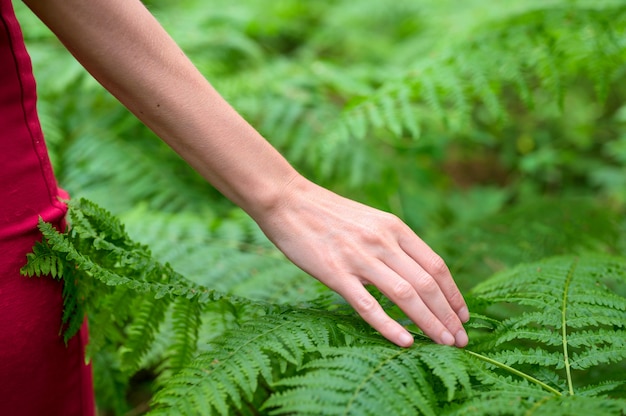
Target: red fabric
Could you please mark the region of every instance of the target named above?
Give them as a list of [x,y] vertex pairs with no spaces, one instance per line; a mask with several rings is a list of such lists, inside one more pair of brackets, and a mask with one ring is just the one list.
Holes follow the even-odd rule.
[[10,0],[0,0],[0,292],[0,415],[31,416],[37,415],[90,416],[95,413],[92,388],[91,367],[84,363],[84,349],[87,339],[86,327],[66,346],[59,334],[62,305],[62,283],[49,278],[26,278],[18,272],[25,262],[25,256],[40,237],[37,227],[38,217],[62,227],[67,207],[58,199],[68,197],[58,189],[51,167],[36,111],[36,91],[31,65]]

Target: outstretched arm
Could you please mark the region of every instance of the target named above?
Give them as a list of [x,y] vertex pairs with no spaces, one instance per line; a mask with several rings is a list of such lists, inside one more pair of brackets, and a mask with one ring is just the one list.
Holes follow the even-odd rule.
[[298,266],[343,296],[363,318],[384,336],[400,346],[410,346],[414,340],[404,328],[388,316],[362,285],[373,284],[402,309],[430,338],[439,343],[464,347],[468,338],[461,323],[470,318],[466,305],[444,262],[400,220],[393,216],[339,196],[312,183],[297,173],[283,157],[222,98],[199,72],[139,0],[25,0],[26,4],[41,18],[94,77],[222,193],[249,213],[283,253]]

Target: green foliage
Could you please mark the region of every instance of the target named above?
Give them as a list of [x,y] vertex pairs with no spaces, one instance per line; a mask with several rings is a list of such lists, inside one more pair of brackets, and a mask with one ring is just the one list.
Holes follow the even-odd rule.
[[[516,197],[529,188],[594,187],[623,205],[624,201],[624,89],[626,10],[622,1],[512,1],[500,4],[475,0],[467,2],[414,0],[388,2],[368,1],[307,2],[283,0],[272,6],[250,0],[213,2],[210,8],[203,1],[187,0],[178,3],[152,2],[151,9],[212,83],[241,113],[306,174],[377,205],[403,213],[412,211],[411,202],[436,184],[440,195],[447,187],[437,168],[443,165],[455,180],[472,185],[484,182],[514,184],[510,191]],[[197,211],[225,204],[207,185],[90,79],[51,36],[32,22],[32,16],[23,12],[27,35],[32,32],[29,46],[40,85],[42,118],[60,181],[72,193],[88,197],[119,214],[145,202],[153,209],[177,212],[182,209]],[[467,170],[466,161],[486,152],[495,156],[495,160],[475,160],[501,167],[482,166],[481,177]],[[413,225],[424,229],[427,223],[421,219]]]
[[336,328],[336,318],[319,311],[300,310],[283,312],[278,311],[246,323],[226,332],[210,346],[210,351],[199,355],[190,365],[165,382],[163,389],[154,399],[158,404],[156,413],[171,414],[171,413],[194,414],[201,408],[205,414],[228,414],[231,408],[240,408],[246,403],[253,403],[258,390],[262,391],[275,383],[276,375],[283,375],[288,367],[301,366],[310,351],[327,346],[341,337]]
[[456,259],[450,266],[454,275],[468,290],[474,287],[479,276],[488,276],[498,271],[515,266],[520,263],[535,262],[547,257],[569,254],[583,254],[591,252],[618,254],[624,253],[619,247],[620,242],[624,237],[623,229],[620,229],[620,214],[608,210],[594,199],[576,197],[544,198],[528,198],[501,212],[485,215],[484,204],[476,204],[477,214],[468,213],[469,209],[456,213],[453,209],[454,204],[463,203],[470,207],[465,200],[450,202],[450,206],[446,208],[440,220],[455,224],[439,232],[424,236],[433,248],[445,258]]
[[[153,259],[145,246],[132,242],[117,218],[85,200],[70,204],[71,231],[61,233],[45,222],[40,225],[45,241],[36,246],[23,272],[29,275],[41,275],[55,267],[58,273],[79,292],[65,296],[69,336],[82,321],[85,304],[92,328],[99,328],[89,349],[109,360],[110,384],[129,378],[147,364],[146,357],[161,364],[158,389],[153,402],[153,414],[225,414],[263,411],[269,414],[347,414],[372,415],[387,411],[396,414],[510,414],[547,413],[567,415],[574,409],[601,409],[606,415],[626,413],[626,320],[626,297],[619,294],[626,289],[626,258],[594,254],[555,257],[501,271],[472,290],[474,318],[470,326],[471,345],[465,350],[431,344],[418,333],[416,345],[406,350],[389,344],[344,306],[314,300],[302,306],[254,301],[209,290],[190,281]],[[230,313],[233,319],[211,340],[199,342],[204,323],[215,319],[215,310]],[[165,349],[156,345],[161,329],[170,335]]]
[[[543,388],[560,394],[526,405],[529,410],[548,413],[552,407],[560,407],[564,415],[579,406],[591,408],[595,405],[600,406],[595,412],[618,415],[625,403],[606,401],[572,401],[568,398],[594,391],[621,389],[617,396],[623,396],[625,381],[621,377],[616,380],[608,380],[605,374],[623,374],[626,355],[626,320],[626,298],[615,293],[614,288],[623,287],[626,269],[622,258],[588,255],[554,257],[543,261],[519,266],[502,272],[475,287],[473,294],[485,309],[492,311],[493,316],[500,316],[500,320],[485,319],[485,327],[490,327],[487,334],[475,336],[473,350],[482,354],[480,358],[501,368],[513,367],[534,379],[543,379],[546,383]],[[478,402],[506,397],[508,387],[488,375],[490,387],[480,394]],[[477,403],[466,403],[461,409],[472,409]],[[512,314],[511,305],[516,306]],[[595,371],[587,371],[594,366]]]
[[[38,82],[40,116],[59,183],[77,199],[70,208],[71,229],[65,235],[42,223],[43,243],[35,246],[23,271],[31,276],[48,274],[65,280],[63,330],[68,338],[88,314],[97,397],[101,409],[115,414],[138,413],[143,404],[129,397],[138,390],[139,379],[147,378],[152,413],[169,414],[515,414],[626,414],[624,317],[626,233],[626,6],[619,0],[513,0],[505,2],[433,0],[236,1],[152,0],[145,2],[215,87],[307,176],[339,192],[399,215],[445,258],[471,305],[470,346],[464,351],[433,345],[395,308],[377,294],[392,315],[416,332],[416,346],[404,351],[385,342],[349,310],[342,300],[288,262],[250,219],[224,199],[90,78],[50,33],[18,2],[14,3],[23,26]],[[112,215],[79,197],[85,197],[121,217],[125,227]]]
[[312,360],[300,368],[300,375],[281,380],[276,386],[285,390],[271,397],[263,407],[272,409],[270,414],[346,414],[375,415],[385,411],[395,415],[414,414],[434,415],[439,414],[439,401],[452,401],[459,392],[467,393],[471,392],[470,377],[462,351],[420,343],[418,347],[404,350],[373,343],[360,346],[346,346],[320,350],[321,358]]
[[[205,212],[198,214],[153,212],[142,205],[126,213],[123,218],[130,224],[128,233],[150,245],[150,249],[157,258],[172,265],[174,269],[203,285],[224,292],[234,292],[247,297],[274,302],[285,301],[294,302],[305,301],[318,296],[322,286],[285,259],[283,255],[273,246],[254,222],[240,210],[234,210],[220,217],[213,213]],[[283,277],[275,280],[277,274]]]
[[[103,320],[107,320],[111,311],[108,307],[98,308],[100,301],[110,307],[109,301],[113,301],[115,314],[126,319],[131,310],[140,310],[132,316],[137,326],[128,328],[130,340],[145,346],[145,338],[151,339],[158,324],[164,315],[164,309],[172,300],[172,295],[181,296],[192,301],[205,303],[224,299],[224,295],[183,279],[167,264],[163,265],[153,260],[147,247],[132,241],[126,233],[122,224],[103,209],[86,200],[81,200],[76,204],[80,208],[69,211],[68,217],[71,222],[71,231],[67,234],[61,234],[50,224],[42,223],[40,229],[47,242],[38,245],[28,257],[29,263],[23,270],[27,276],[40,275],[56,269],[56,275],[64,278],[70,284],[65,297],[66,308],[79,311],[86,305],[101,311]],[[82,323],[82,314],[78,312],[64,321],[70,328],[65,337],[72,337]],[[128,293],[121,289],[114,292],[109,288],[118,286],[149,295],[154,301],[150,302],[140,298],[128,299]],[[67,277],[79,272],[90,278],[90,284]],[[51,252],[64,253],[63,258],[73,264],[69,270],[67,263],[60,263],[58,258],[52,258]],[[136,351],[131,346],[130,351]]]

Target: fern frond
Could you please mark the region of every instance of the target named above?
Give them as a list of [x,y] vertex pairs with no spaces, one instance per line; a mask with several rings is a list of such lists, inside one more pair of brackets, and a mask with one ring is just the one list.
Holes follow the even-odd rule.
[[[312,279],[286,259],[267,238],[253,221],[239,209],[231,210],[226,218],[218,218],[210,212],[201,214],[156,212],[140,206],[124,215],[122,219],[128,224],[128,232],[134,239],[148,245],[153,256],[170,265],[172,269],[199,284],[223,292],[271,303],[296,303],[314,299],[325,289],[320,283]],[[275,279],[275,275],[280,275],[282,279]]]
[[47,275],[60,280],[63,276],[63,271],[64,265],[61,259],[57,256],[47,243],[41,242],[34,245],[32,249],[32,252],[27,254],[27,264],[21,268],[21,274],[30,277]]
[[[82,286],[86,286],[90,289],[86,296],[86,307],[90,328],[98,328],[97,331],[90,331],[86,355],[91,358],[101,353],[106,355],[105,361],[111,360],[113,356],[118,358],[119,348],[124,342],[126,336],[125,327],[131,323],[135,309],[134,305],[138,303],[140,299],[136,292],[120,287],[113,287],[86,280]],[[121,371],[121,360],[115,364],[117,369]],[[106,348],[112,345],[116,346],[110,350]]]
[[607,397],[591,397],[571,396],[563,395],[565,396],[552,397],[538,401],[528,408],[525,414],[564,415],[562,416],[571,415],[585,414],[592,415],[622,415],[626,407],[626,400],[606,398]]
[[606,344],[621,347],[625,345],[626,341],[621,335],[620,331],[616,331],[615,329],[600,329],[593,331],[580,331],[568,335],[568,344],[572,347],[576,348],[584,346],[601,345]]
[[156,335],[159,327],[164,318],[170,302],[162,298],[156,299],[149,297],[141,299],[139,303],[134,305],[133,321],[126,327],[127,336],[121,351],[122,369],[130,373],[135,372],[139,367],[141,358],[144,356],[154,341]]
[[[75,136],[72,141],[65,146],[60,163],[70,165],[65,169],[59,169],[59,179],[70,193],[88,198],[109,209],[119,213],[133,208],[136,204],[147,203],[153,208],[173,212],[188,209],[202,210],[211,203],[216,193],[173,153],[148,132],[145,131],[143,140],[127,140],[138,133],[132,129],[141,129],[132,115],[128,114],[117,104],[111,103],[109,108],[100,110],[110,119],[109,113],[119,113],[120,121],[108,120],[114,126],[82,125],[73,129],[80,129],[80,134]],[[132,126],[131,131],[119,131],[127,128]],[[163,170],[170,170],[170,174],[164,175]]]
[[[368,157],[366,150],[371,139],[391,136],[391,140],[400,146],[407,137],[418,138],[443,127],[447,133],[460,133],[472,126],[507,122],[520,101],[530,108],[538,98],[562,109],[568,87],[582,78],[590,83],[601,98],[605,97],[611,83],[621,74],[626,50],[619,39],[623,37],[626,18],[626,8],[617,1],[598,6],[562,1],[540,5],[536,3],[494,13],[488,13],[469,8],[474,14],[465,17],[464,27],[470,27],[451,44],[432,42],[437,47],[416,55],[403,76],[391,76],[377,88],[356,97],[345,91],[347,103],[337,116],[332,117],[320,134],[325,137],[324,149],[314,148],[317,163],[323,163],[322,174],[326,176],[335,173],[365,178],[364,172],[355,172],[354,158]],[[330,103],[317,101],[316,108],[327,114]],[[325,119],[320,113],[319,117],[302,117],[302,121]],[[359,144],[356,152],[353,145],[357,140]],[[413,48],[421,52],[420,43]],[[433,25],[433,30],[443,30]],[[370,80],[371,85],[379,80]]]
[[561,395],[558,391],[542,382],[516,370],[510,368],[504,374],[493,370],[499,368],[507,369],[507,366],[469,351],[469,362],[473,364],[471,368],[471,375],[479,382],[474,385],[473,394],[465,400],[459,403],[454,403],[446,407],[446,411],[441,413],[448,415],[463,415],[467,414],[478,415],[524,415],[529,407],[536,402],[545,401]]
[[600,347],[594,345],[590,348],[579,353],[574,353],[571,358],[570,361],[571,368],[575,370],[582,370],[603,364],[608,364],[622,361],[626,359],[626,332],[621,331],[621,333],[617,333],[613,336],[602,340],[602,343],[608,342],[612,339],[616,341],[616,343]]
[[[103,209],[92,210],[92,203],[82,200],[70,204],[69,214],[72,221],[72,227],[69,236],[60,233],[44,223],[40,228],[45,238],[55,251],[66,254],[67,260],[75,262],[76,268],[87,273],[93,278],[109,286],[124,285],[130,289],[141,292],[151,293],[158,299],[168,295],[183,296],[189,298],[196,298],[203,303],[226,298],[224,294],[193,283],[177,273],[167,264],[163,265],[153,259],[147,247],[131,240],[121,226],[119,220]],[[250,303],[241,297],[241,303]],[[229,296],[234,300],[235,296]]]
[[126,247],[130,247],[135,246],[126,233],[124,225],[109,212],[93,202],[83,198],[78,201],[71,203],[70,208],[75,207],[78,209],[69,209],[68,214],[71,223],[71,227],[76,230],[76,233],[87,236],[100,236],[101,239],[110,240],[118,244],[122,243]]
[[610,392],[625,385],[626,384],[626,380],[618,381],[604,380],[606,381],[601,382],[596,385],[585,386],[579,390],[579,394],[584,396],[586,395],[593,396],[597,396],[603,393]]
[[[323,348],[319,350],[322,357],[309,362],[302,367],[297,376],[284,379],[274,385],[282,391],[273,395],[262,407],[269,410],[270,414],[326,414],[330,415],[343,414],[373,415],[388,412],[395,414],[416,414],[435,415],[440,401],[450,401],[462,392],[466,394],[471,390],[463,354],[457,349],[447,349],[429,344],[418,343],[410,349],[402,349],[389,345],[374,345],[347,347]],[[439,397],[437,385],[445,386],[447,396]]]
[[522,364],[529,364],[556,368],[561,370],[564,366],[562,354],[558,352],[549,352],[542,348],[531,348],[522,350],[518,349],[507,350],[502,352],[489,354],[489,357],[499,362],[507,365]]
[[[473,300],[480,322],[472,326],[483,333],[468,352],[418,341],[411,349],[400,349],[384,342],[362,320],[317,309],[302,309],[256,302],[209,290],[178,275],[169,265],[156,262],[146,246],[132,241],[116,218],[92,204],[80,200],[70,205],[71,230],[62,234],[48,223],[39,224],[49,251],[61,260],[64,280],[74,282],[77,290],[68,306],[70,323],[81,324],[83,316],[70,313],[94,306],[92,318],[106,326],[94,334],[93,344],[120,361],[111,368],[110,381],[125,379],[148,361],[168,375],[159,380],[160,389],[154,400],[154,414],[228,414],[252,405],[274,414],[300,413],[305,414],[377,414],[387,408],[399,414],[460,414],[469,411],[486,414],[507,414],[505,403],[514,404],[523,412],[571,406],[562,391],[575,395],[580,388],[584,408],[622,387],[620,380],[604,385],[593,379],[584,379],[591,369],[624,361],[626,338],[624,323],[626,300],[610,286],[626,284],[626,263],[622,258],[593,255],[557,257],[504,271],[476,287]],[[198,346],[205,317],[222,317],[229,314],[230,323],[221,325],[220,336],[207,337],[207,345]],[[232,224],[219,231],[223,237],[243,230]],[[604,408],[618,409],[622,399],[610,401]],[[153,342],[165,330],[169,335]],[[217,327],[207,321],[207,328]],[[497,318],[505,310],[505,318]]]
[[[93,320],[100,323],[113,321],[116,325],[104,325],[102,332],[94,333],[90,348],[94,351],[105,345],[125,340],[121,353],[122,361],[121,368],[131,372],[136,370],[142,358],[148,352],[173,299],[181,298],[201,306],[222,299],[234,300],[241,305],[254,305],[254,302],[221,293],[193,283],[174,272],[170,266],[161,264],[153,259],[147,247],[130,239],[121,223],[107,211],[88,201],[81,200],[71,202],[68,215],[71,222],[70,232],[62,233],[49,224],[41,222],[39,227],[49,248],[47,258],[54,251],[59,263],[65,268],[64,313],[63,321],[66,340],[74,335],[83,323],[85,309],[89,309]],[[188,337],[194,330],[176,321],[172,329],[175,341],[196,343],[195,337]],[[175,319],[191,319],[186,323],[191,323],[198,314],[190,307],[188,316],[178,309],[174,314]],[[36,272],[41,262],[38,257],[31,256],[32,265],[27,264],[25,270]],[[191,354],[179,352],[179,361]],[[127,333],[122,335],[120,328],[127,326]],[[194,349],[196,345],[187,345],[186,348]],[[110,291],[115,286],[116,292]]]
[[167,413],[203,415],[218,414],[229,414],[231,408],[240,408],[246,403],[251,401],[260,382],[271,385],[277,375],[285,372],[287,368],[301,365],[305,355],[310,351],[324,347],[341,338],[334,319],[329,314],[301,311],[293,311],[280,314],[273,314],[245,323],[241,327],[224,334],[222,339],[214,341],[210,351],[202,353],[186,367],[166,381],[154,400],[156,414]]
[[626,401],[621,399],[615,399],[604,397],[591,397],[563,395],[559,396],[544,394],[533,389],[529,389],[523,383],[503,382],[499,385],[494,385],[491,390],[482,392],[458,406],[450,407],[440,414],[449,416],[474,415],[504,415],[509,416],[544,415],[565,416],[581,414],[598,415],[613,415],[618,416],[622,414]]
[[503,212],[468,222],[461,221],[440,234],[431,236],[429,240],[434,249],[446,258],[459,259],[451,264],[454,275],[458,276],[468,272],[489,275],[506,267],[513,267],[521,263],[532,263],[544,258],[566,254],[582,254],[590,252],[613,252],[623,234],[618,225],[621,220],[619,216],[606,211],[597,200],[589,198],[571,197],[554,198],[544,197],[537,199],[521,201]]
[[191,361],[197,348],[198,334],[201,323],[201,305],[194,299],[188,300],[185,298],[176,298],[172,308],[172,324],[173,340],[169,348],[169,359],[168,366],[175,371],[177,371]]
[[[72,336],[77,333],[84,321],[84,299],[86,290],[82,286],[77,280],[72,278],[73,274],[73,270],[66,263],[62,257],[58,255],[57,248],[52,246],[47,240],[35,244],[32,249],[32,252],[26,255],[27,262],[20,270],[21,274],[29,277],[38,276],[50,276],[56,279],[63,279],[63,303],[64,307],[59,331],[63,335],[66,344]],[[46,230],[48,235],[52,235],[60,233],[52,225],[44,223],[40,220],[40,230]]]
[[[515,304],[521,306],[520,312],[504,319],[494,332],[490,340],[477,347],[491,358],[508,365],[520,365],[532,374],[533,368],[544,367],[564,371],[570,395],[574,393],[572,371],[588,369],[594,366],[618,362],[625,359],[626,332],[624,328],[626,315],[626,299],[613,291],[605,284],[610,280],[626,284],[626,263],[623,259],[598,255],[587,255],[579,257],[565,256],[520,266],[501,273],[478,285],[474,292],[481,300],[495,304]],[[510,342],[519,339],[528,341],[523,348]]]
[[471,394],[471,382],[466,371],[467,365],[466,357],[455,352],[448,354],[449,351],[442,350],[442,347],[430,344],[419,346],[419,357],[428,369],[442,382],[447,392],[446,401],[453,401],[458,394]]
[[95,376],[93,380],[94,384],[94,388],[97,393],[96,398],[98,405],[104,405],[116,413],[114,414],[125,414],[130,410],[127,402],[126,404],[126,396],[131,374],[122,371],[119,367],[120,364],[117,355],[112,351],[104,349],[100,349],[91,355],[91,362]]

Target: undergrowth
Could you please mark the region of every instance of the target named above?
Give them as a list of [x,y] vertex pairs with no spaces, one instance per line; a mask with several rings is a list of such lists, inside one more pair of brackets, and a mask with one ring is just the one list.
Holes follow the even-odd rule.
[[[329,296],[298,303],[279,303],[221,293],[191,281],[154,259],[147,247],[132,241],[117,218],[90,202],[83,200],[70,203],[70,230],[62,233],[43,221],[39,226],[45,238],[31,253],[23,272],[30,276],[48,274],[65,282],[63,329],[67,338],[75,334],[87,312],[92,334],[89,350],[93,360],[107,359],[111,378],[127,381],[142,368],[153,367],[159,376],[150,414],[313,414],[422,414],[426,415],[463,414],[550,414],[567,415],[582,411],[591,414],[626,414],[626,295],[626,258],[594,253],[558,256],[504,270],[474,287],[469,298],[473,316],[469,326],[471,343],[465,350],[432,344],[414,328],[417,342],[407,350],[391,345],[360,320],[346,305]],[[216,332],[210,337],[200,336],[207,328]]]
[[433,0],[236,1],[146,0],[147,4],[197,66],[238,111],[308,177],[340,193],[398,215],[445,259],[471,305],[470,345],[463,350],[433,345],[382,295],[372,290],[390,314],[414,332],[417,343],[407,350],[394,347],[363,323],[340,298],[288,262],[250,219],[223,198],[97,84],[19,1],[15,3],[38,81],[39,112],[57,179],[77,200],[70,205],[68,233],[60,233],[43,223],[44,242],[34,248],[24,272],[30,275],[49,274],[65,281],[64,335],[70,337],[87,313],[91,330],[89,353],[93,363],[99,409],[115,414],[138,414],[137,400],[127,397],[146,379],[152,414],[387,414],[626,415],[625,359],[626,147],[626,6],[622,0],[513,0],[505,2]]

